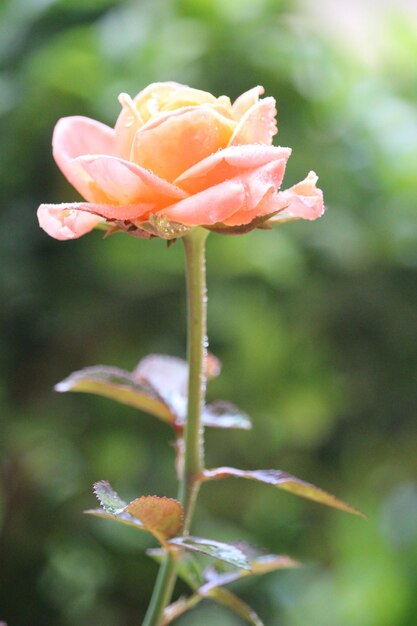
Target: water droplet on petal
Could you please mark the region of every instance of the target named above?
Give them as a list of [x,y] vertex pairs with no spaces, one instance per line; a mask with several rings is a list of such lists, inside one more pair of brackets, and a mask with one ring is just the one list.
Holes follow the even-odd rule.
[[127,128],[128,128],[132,127],[135,121],[135,119],[133,116],[129,116],[124,123],[124,127]]

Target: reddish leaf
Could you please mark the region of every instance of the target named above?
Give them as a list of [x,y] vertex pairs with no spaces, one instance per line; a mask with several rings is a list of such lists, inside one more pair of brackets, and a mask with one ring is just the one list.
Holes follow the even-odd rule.
[[143,496],[134,500],[127,505],[124,510],[142,523],[146,528],[150,532],[160,541],[164,543],[168,539],[176,536],[181,530],[183,519],[183,510],[181,505],[177,500],[165,497],[151,496]]
[[169,406],[151,385],[135,380],[131,373],[118,368],[99,365],[100,366],[89,367],[75,372],[55,386],[55,390],[59,392],[83,392],[96,394],[113,399],[123,404],[129,405],[154,415],[166,422],[173,424],[175,418]]
[[279,470],[261,470],[249,471],[228,467],[221,467],[211,470],[206,470],[204,474],[205,480],[222,479],[222,478],[235,477],[248,479],[272,485],[278,488],[315,501],[322,504],[364,517],[364,514],[355,508],[331,494],[311,484]]

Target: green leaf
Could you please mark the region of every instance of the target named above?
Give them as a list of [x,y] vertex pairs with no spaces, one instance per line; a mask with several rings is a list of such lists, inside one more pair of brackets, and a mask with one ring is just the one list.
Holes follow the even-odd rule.
[[254,575],[259,575],[283,569],[295,568],[300,566],[300,563],[287,555],[279,555],[270,554],[258,557],[250,562]]
[[175,418],[170,407],[151,385],[137,381],[131,373],[118,368],[99,365],[100,366],[89,367],[75,372],[55,386],[55,390],[59,392],[80,392],[91,393],[110,398],[119,402],[139,409],[154,415],[164,421],[173,424]]
[[278,570],[298,567],[300,563],[286,555],[265,554],[253,556],[253,554],[259,552],[248,546],[239,544],[239,548],[246,556],[252,571],[244,570],[220,571],[214,567],[205,570],[204,575],[206,582],[199,590],[200,593],[206,593],[213,588],[222,586],[248,576],[259,575]]
[[93,490],[102,507],[106,513],[115,514],[123,511],[126,506],[126,502],[121,499],[117,493],[111,486],[109,482],[105,481],[101,481],[94,483]]
[[142,359],[138,364],[133,373],[132,376],[138,383],[150,386],[153,389],[169,408],[172,414],[179,420],[184,420],[187,408],[188,368],[187,362],[179,358],[165,355],[151,354]]
[[128,504],[122,500],[107,481],[101,481],[94,484],[94,491],[103,509],[85,511],[85,513],[120,522],[151,533],[163,544],[169,538],[174,537],[181,531],[183,519],[183,508],[178,501],[170,498],[154,496],[143,496],[134,500]]
[[[186,421],[188,382],[188,363],[180,358],[164,355],[152,354],[141,360],[133,373],[134,379],[140,383],[149,385],[167,405],[176,417],[176,425],[182,427]],[[221,428],[250,428],[250,419],[232,405],[224,403],[217,403],[203,408],[202,420],[205,425]],[[221,367],[220,361],[213,355],[208,352],[206,363],[206,373],[208,380],[220,374]]]
[[[253,609],[230,591],[222,588],[214,588],[209,590],[203,595],[230,609],[252,626],[264,626],[263,623]],[[202,593],[200,589],[198,593]]]
[[241,569],[250,570],[250,566],[247,559],[241,550],[232,545],[209,539],[191,536],[179,537],[170,540],[167,545],[203,554],[221,560]]
[[211,589],[206,593],[201,593],[201,590],[187,598],[181,598],[167,607],[164,611],[163,618],[161,626],[167,626],[187,611],[193,608],[204,598],[210,599],[228,608],[245,620],[250,626],[265,626],[253,609],[231,592],[225,589]]
[[[191,589],[196,590],[205,583],[202,567],[195,557],[190,554],[183,552],[178,552],[176,559],[176,567],[178,576],[187,584],[189,585]],[[148,555],[159,563],[161,563],[166,554],[164,550],[160,548],[154,548],[146,550],[146,554]]]
[[198,594],[194,594],[187,598],[180,597],[176,602],[171,604],[164,609],[162,622],[160,626],[167,626],[187,611],[191,609],[199,603],[203,598],[203,597]]
[[183,517],[183,509],[181,505],[177,500],[170,498],[154,496],[143,496],[132,501],[125,507],[124,511],[140,521],[157,539],[163,543],[168,539],[176,536],[180,531],[182,527]]
[[[179,358],[165,355],[151,354],[140,361],[133,373],[115,367],[99,365],[82,369],[73,373],[54,387],[57,392],[77,392],[90,393],[106,397],[156,416],[163,421],[180,428],[185,425],[187,406],[188,368],[187,362]],[[207,427],[251,429],[251,422],[249,417],[232,404],[219,401],[204,407],[202,414],[202,422]],[[221,366],[220,361],[213,355],[209,353],[207,357],[206,370],[208,380],[220,374]]]
[[235,428],[249,430],[252,426],[250,418],[243,412],[231,403],[222,401],[218,401],[208,405],[203,409],[202,416],[202,421],[205,426],[220,428]]
[[312,484],[297,478],[280,470],[258,470],[250,471],[227,467],[222,467],[211,470],[204,471],[204,480],[210,480],[221,479],[231,477],[243,478],[269,484],[302,497],[310,499],[322,504],[364,517],[365,515],[355,508],[331,494]]
[[115,514],[108,513],[101,509],[91,509],[83,511],[86,514],[91,515],[97,517],[114,521],[130,526],[142,531],[149,532],[147,528],[138,520],[132,516],[127,513],[123,512]]

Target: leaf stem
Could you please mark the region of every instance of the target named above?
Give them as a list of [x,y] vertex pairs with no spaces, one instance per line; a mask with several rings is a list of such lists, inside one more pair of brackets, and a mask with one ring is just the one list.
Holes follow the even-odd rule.
[[158,626],[161,622],[165,606],[170,602],[171,597],[176,578],[176,568],[175,559],[172,554],[167,554],[164,558],[159,570],[151,600],[142,626]]
[[[179,485],[178,498],[184,509],[183,535],[189,534],[190,527],[204,467],[204,430],[201,421],[201,414],[205,399],[207,339],[206,333],[207,323],[207,304],[205,270],[205,243],[208,233],[206,229],[196,228],[183,237],[187,283],[187,357],[189,369],[187,418],[185,427],[183,468]],[[167,553],[160,568],[149,607],[142,626],[160,626],[165,606],[169,603],[176,578],[175,556]]]

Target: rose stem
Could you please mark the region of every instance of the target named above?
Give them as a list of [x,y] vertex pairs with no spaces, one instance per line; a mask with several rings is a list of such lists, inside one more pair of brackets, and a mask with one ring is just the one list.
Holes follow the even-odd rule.
[[[205,271],[205,241],[209,231],[201,228],[196,228],[183,238],[184,246],[187,283],[187,357],[189,368],[187,417],[184,436],[184,464],[179,486],[178,497],[184,509],[183,535],[188,535],[200,484],[200,477],[204,467],[204,430],[201,420],[201,413],[205,398],[207,338],[206,336],[207,318],[206,312],[207,306]],[[167,553],[160,568],[149,607],[142,626],[160,626],[164,609],[170,600],[176,577],[175,557]]]

